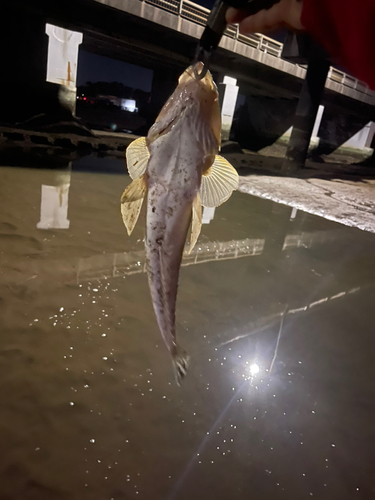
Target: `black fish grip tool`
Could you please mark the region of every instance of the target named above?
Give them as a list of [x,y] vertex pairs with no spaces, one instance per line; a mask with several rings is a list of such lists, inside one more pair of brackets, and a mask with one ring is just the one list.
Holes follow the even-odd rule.
[[227,26],[225,17],[228,7],[234,7],[243,10],[249,14],[247,15],[252,15],[264,9],[269,9],[280,0],[216,0],[214,5],[208,18],[207,23],[197,47],[193,65],[200,60],[204,64],[203,69],[196,76],[197,79],[202,79],[207,73],[209,62],[211,56],[218,46]]

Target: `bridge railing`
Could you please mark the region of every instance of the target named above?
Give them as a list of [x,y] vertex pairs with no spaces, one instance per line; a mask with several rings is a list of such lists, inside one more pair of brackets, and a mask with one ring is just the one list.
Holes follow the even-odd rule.
[[[140,0],[175,14],[180,17],[196,23],[205,26],[210,12],[211,11],[189,0]],[[244,35],[239,33],[238,26],[234,25],[229,25],[224,34],[226,36],[251,47],[273,56],[280,58],[283,48],[283,44],[262,34],[256,34]],[[367,84],[335,68],[331,67],[327,78],[364,94],[373,94]]]
[[365,93],[370,93],[371,91],[367,85],[367,84],[359,80],[354,77],[343,72],[331,66],[327,77],[333,81],[354,89],[360,92]]

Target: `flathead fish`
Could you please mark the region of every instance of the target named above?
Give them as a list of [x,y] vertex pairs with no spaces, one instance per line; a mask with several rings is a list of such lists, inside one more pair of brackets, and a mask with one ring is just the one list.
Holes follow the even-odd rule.
[[148,279],[154,311],[162,337],[172,357],[177,384],[186,375],[189,357],[179,346],[176,339],[175,314],[179,271],[188,231],[191,223],[190,252],[194,246],[201,230],[202,207],[217,207],[226,201],[238,185],[238,173],[223,157],[217,156],[221,141],[221,121],[217,89],[209,71],[201,81],[195,76],[204,68],[199,61],[195,67],[191,66],[180,76],[177,88],[165,104],[146,138],[140,138],[132,142],[126,150],[126,158],[129,174],[133,181],[125,190],[121,199],[121,211],[124,223],[130,235],[138,219],[144,197],[147,196],[146,226],[145,244]]

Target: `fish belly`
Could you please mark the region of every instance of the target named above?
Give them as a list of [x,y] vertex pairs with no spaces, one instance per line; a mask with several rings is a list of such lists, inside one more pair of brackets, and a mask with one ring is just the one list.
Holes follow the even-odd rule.
[[160,331],[170,353],[175,357],[177,350],[175,327],[175,313],[179,271],[184,247],[191,219],[192,203],[199,189],[200,181],[199,167],[202,160],[192,148],[183,148],[184,144],[175,137],[170,137],[168,142],[164,137],[152,150],[148,168],[148,185],[146,227],[146,258],[149,286],[154,309]]

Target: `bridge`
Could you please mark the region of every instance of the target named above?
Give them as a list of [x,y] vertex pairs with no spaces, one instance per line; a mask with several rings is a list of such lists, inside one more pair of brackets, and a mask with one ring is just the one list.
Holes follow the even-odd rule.
[[[239,33],[238,26],[229,25],[219,47],[219,51],[212,64],[212,69],[219,72],[225,71],[239,79],[249,81],[260,91],[264,91],[264,86],[275,86],[267,78],[268,68],[275,69],[288,75],[300,79],[305,79],[306,67],[281,59],[283,44],[262,34],[252,34],[247,36]],[[211,11],[189,0],[120,0],[94,0],[101,4],[116,8],[140,18],[160,25],[169,30],[173,30],[183,35],[199,39]],[[375,95],[365,83],[331,66],[325,87],[331,91],[339,93],[368,104],[375,105]],[[187,56],[187,62],[193,56],[190,46],[178,54]],[[260,68],[252,75],[257,66],[251,62],[263,65],[264,79],[259,74]],[[168,48],[169,35],[167,39],[157,40],[154,45],[158,46],[165,41]],[[277,87],[277,95],[286,90]],[[262,86],[259,80],[265,79]]]
[[[5,81],[0,83],[5,119],[18,114],[59,108],[61,103],[70,110],[74,108],[78,46],[86,50],[150,68],[154,71],[150,116],[154,116],[175,85],[177,77],[193,58],[197,42],[210,11],[188,0],[70,0],[51,2],[44,0],[14,0],[10,6],[2,6],[0,25],[5,42],[1,48],[3,68],[7,68]],[[274,128],[271,139],[282,135],[290,126],[306,71],[305,67],[286,61],[281,57],[283,44],[262,35],[241,36],[235,26],[229,26],[213,59],[211,68],[217,81],[222,82],[224,76],[230,76],[246,98],[248,107],[257,111],[252,113],[253,132],[259,129],[261,135]],[[363,82],[331,67],[325,86],[325,93],[322,104],[325,108],[323,120],[333,123],[339,115],[346,123],[333,126],[337,136],[333,142],[342,143],[368,123],[374,115],[375,96]],[[74,45],[62,57],[60,66],[52,70],[51,47],[63,38],[66,46],[68,37]],[[49,94],[48,104],[40,109],[35,105]],[[60,27],[59,36],[50,27],[46,34],[46,23]],[[362,132],[362,146],[369,143],[369,132],[364,141]],[[19,95],[23,95],[22,104],[18,103]],[[316,133],[320,127],[316,122]]]

